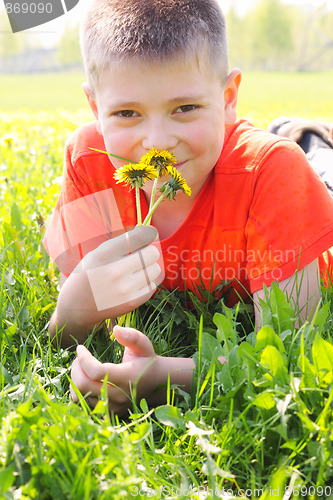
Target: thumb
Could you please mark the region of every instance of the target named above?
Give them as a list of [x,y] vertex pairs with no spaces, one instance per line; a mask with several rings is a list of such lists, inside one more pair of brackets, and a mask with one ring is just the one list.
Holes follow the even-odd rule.
[[126,347],[131,350],[134,354],[138,356],[147,357],[154,356],[155,352],[152,344],[149,338],[141,332],[133,328],[123,327],[116,325],[113,330],[114,335],[117,341],[122,345]]

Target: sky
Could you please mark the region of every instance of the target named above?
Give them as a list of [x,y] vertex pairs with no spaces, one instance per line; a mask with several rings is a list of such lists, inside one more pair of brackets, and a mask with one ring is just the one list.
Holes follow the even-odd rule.
[[[67,23],[76,24],[79,20],[82,14],[82,13],[89,3],[89,0],[80,0],[78,4],[70,11],[66,14],[52,21],[31,29],[24,31],[25,35],[37,38],[45,46],[52,46],[58,40],[62,33],[64,27]],[[330,10],[333,9],[333,0],[282,0],[287,4],[306,5],[309,9],[326,5]],[[232,4],[236,6],[239,13],[245,12],[245,11],[254,4],[248,0],[218,0],[225,13]],[[3,13],[5,0],[0,0],[0,13]],[[2,34],[11,33],[11,28],[8,20],[7,31],[2,31]]]
[[[287,4],[302,5],[307,5],[310,7],[319,7],[324,4],[329,5],[333,10],[333,0],[286,0],[283,2]],[[247,0],[218,0],[219,4],[224,8],[229,8],[229,6],[233,4],[236,5],[240,12],[245,11],[250,8],[252,3]]]

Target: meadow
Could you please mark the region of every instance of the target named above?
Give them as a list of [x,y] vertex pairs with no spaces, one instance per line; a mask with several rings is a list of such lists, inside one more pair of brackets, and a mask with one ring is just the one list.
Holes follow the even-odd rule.
[[[238,114],[253,120],[259,126],[266,126],[271,120],[280,115],[297,116],[307,118],[332,120],[333,110],[332,90],[333,80],[333,71],[319,73],[312,73],[244,72],[239,97]],[[33,112],[63,110],[73,112],[83,109],[87,109],[87,102],[80,85],[85,81],[85,76],[80,70],[71,73],[37,74],[23,75],[1,75],[0,82],[0,111],[6,113],[28,111]]]
[[[136,311],[133,320],[135,325],[150,337],[157,353],[165,355],[194,356],[198,385],[187,395],[176,387],[169,387],[167,405],[149,409],[145,400],[135,402],[128,418],[120,419],[110,416],[104,395],[93,411],[82,397],[79,404],[73,404],[69,398],[70,368],[74,352],[53,347],[49,342],[47,330],[58,292],[58,272],[40,243],[60,189],[64,140],[77,126],[92,118],[79,85],[85,79],[80,75],[3,76],[0,80],[0,288],[0,499],[76,500],[145,498],[182,499],[248,498],[257,499],[333,498],[333,324],[332,287],[323,290],[322,301],[311,322],[295,327],[295,315],[288,299],[276,285],[263,306],[262,329],[255,331],[251,304],[227,308],[221,298],[201,289],[202,301],[190,296],[194,307],[188,310],[188,294],[160,290],[154,298]],[[278,115],[293,115],[333,121],[332,73],[312,74],[245,74],[238,112],[263,128]],[[89,338],[86,345],[101,360],[119,361],[122,351],[100,332]],[[216,358],[227,355],[229,362],[222,366]]]

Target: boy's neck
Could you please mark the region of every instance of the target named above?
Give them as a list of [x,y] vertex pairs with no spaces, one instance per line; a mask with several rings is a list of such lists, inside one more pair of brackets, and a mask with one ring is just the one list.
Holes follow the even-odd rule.
[[195,202],[195,198],[186,196],[177,198],[176,194],[176,199],[170,201],[166,199],[158,206],[152,217],[151,224],[159,231],[159,239],[162,240],[167,238],[173,234],[181,225],[183,223],[190,212]]
[[[210,174],[209,174],[200,181],[196,183],[195,187],[192,186],[191,193],[191,197],[179,191],[177,192],[175,199],[170,201],[166,199],[162,201],[155,211],[152,217],[151,223],[159,232],[159,236],[160,240],[167,238],[173,234],[181,225],[185,221]],[[149,206],[151,194],[151,188],[146,184],[143,189],[148,206]]]

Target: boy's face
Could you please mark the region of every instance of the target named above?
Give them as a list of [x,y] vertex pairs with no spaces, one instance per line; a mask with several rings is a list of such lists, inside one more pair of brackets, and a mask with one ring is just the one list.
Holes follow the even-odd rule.
[[[116,64],[102,74],[94,98],[88,86],[84,87],[91,107],[98,121],[98,127],[104,138],[107,151],[132,161],[138,162],[142,156],[151,148],[173,152],[178,160],[176,167],[191,188],[193,197],[197,195],[220,156],[223,144],[226,124],[232,124],[236,118],[236,108],[238,89],[241,77],[240,71],[234,70],[230,75],[224,87],[219,78],[206,67],[200,68],[194,58],[186,64],[178,61],[148,66],[141,63],[126,62]],[[114,158],[109,158],[117,169],[126,162]],[[143,188],[148,192],[151,187],[148,182]]]

